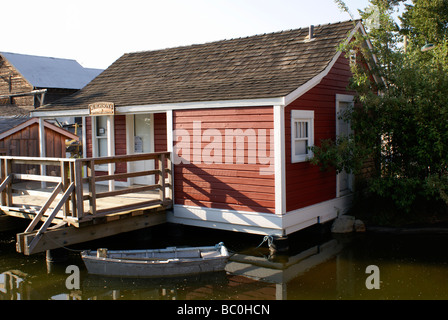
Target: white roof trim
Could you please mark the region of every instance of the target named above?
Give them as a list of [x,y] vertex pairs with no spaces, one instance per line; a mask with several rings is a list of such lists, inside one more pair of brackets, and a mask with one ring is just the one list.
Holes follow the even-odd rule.
[[[241,107],[262,106],[284,105],[284,97],[279,97],[277,98],[264,98],[258,99],[236,100],[212,101],[178,103],[156,104],[129,106],[116,107],[115,114],[122,114],[151,113],[164,112],[172,110],[202,109],[209,108]],[[89,113],[86,105],[86,109],[50,111],[41,110],[43,111],[36,110],[31,112],[32,117],[54,117],[77,116],[88,116]]]
[[238,107],[263,106],[271,106],[284,103],[284,97],[280,97],[278,98],[274,98],[237,100],[212,101],[177,103],[162,104],[142,105],[136,106],[116,107],[116,113],[138,113],[151,111],[152,112],[163,112],[171,110],[179,110],[198,109],[215,108]]
[[87,116],[89,115],[89,111],[87,107],[86,105],[86,109],[66,110],[46,111],[41,111],[37,110],[33,111],[30,112],[31,117],[32,117],[53,118],[74,116],[76,117]]

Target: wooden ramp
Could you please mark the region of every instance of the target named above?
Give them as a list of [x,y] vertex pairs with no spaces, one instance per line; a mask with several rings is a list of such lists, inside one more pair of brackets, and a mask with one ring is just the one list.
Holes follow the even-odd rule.
[[[28,255],[73,244],[84,242],[163,223],[166,221],[165,210],[172,206],[172,181],[170,152],[160,152],[144,154],[103,158],[71,159],[8,157],[0,157],[0,175],[1,209],[4,214],[32,220],[24,232],[17,234],[17,251]],[[111,165],[130,161],[153,161],[157,169],[137,172],[113,174],[111,169],[107,175],[96,175],[95,165]],[[20,164],[60,167],[61,176],[54,176],[14,173],[13,168]],[[152,175],[157,184],[133,186],[126,188],[115,188],[112,182],[107,189],[97,182],[119,180]],[[41,185],[41,190],[29,187],[30,192],[20,192],[17,181]]]

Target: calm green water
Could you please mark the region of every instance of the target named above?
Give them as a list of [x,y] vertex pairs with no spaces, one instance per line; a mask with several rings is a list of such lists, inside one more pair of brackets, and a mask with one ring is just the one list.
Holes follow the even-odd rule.
[[[310,228],[291,237],[289,254],[271,256],[266,244],[257,248],[264,237],[260,236],[192,228],[180,228],[159,227],[71,247],[71,250],[104,247],[111,249],[154,248],[172,246],[214,245],[222,240],[234,254],[226,267],[226,272],[202,275],[194,277],[159,279],[129,279],[111,278],[88,275],[77,251],[68,251],[68,260],[60,263],[46,263],[45,253],[27,257],[15,252],[14,234],[0,234],[0,300],[65,300],[69,299],[126,300],[199,300],[218,299],[245,300],[249,299],[264,300],[286,299],[291,300],[316,299],[448,299],[448,235],[411,235],[357,234],[341,237],[336,237],[318,228]],[[67,289],[66,280],[69,275],[64,272],[69,264],[80,268],[80,290]],[[379,277],[372,280],[366,270],[370,264],[378,267]],[[369,284],[378,279],[379,289],[367,289],[366,280]]]

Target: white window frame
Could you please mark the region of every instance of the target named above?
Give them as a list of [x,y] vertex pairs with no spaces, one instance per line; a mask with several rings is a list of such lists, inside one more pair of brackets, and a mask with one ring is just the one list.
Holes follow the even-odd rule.
[[308,135],[307,139],[308,143],[308,148],[314,145],[314,110],[292,110],[291,113],[291,162],[295,163],[308,161],[314,155],[310,149],[307,150],[306,154],[302,154],[298,155],[295,154],[295,126],[296,122],[304,122],[308,123]]

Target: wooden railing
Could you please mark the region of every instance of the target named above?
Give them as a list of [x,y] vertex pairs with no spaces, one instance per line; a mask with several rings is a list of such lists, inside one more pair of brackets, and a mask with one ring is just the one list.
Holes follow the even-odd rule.
[[[81,165],[87,168],[87,176],[81,180],[88,185],[88,195],[83,195],[83,200],[89,200],[89,210],[87,213],[79,212],[80,204],[78,208],[77,216],[85,216],[85,214],[96,216],[137,209],[159,203],[165,206],[170,206],[172,198],[172,183],[171,160],[169,152],[152,153],[98,158],[81,159]],[[147,200],[139,203],[129,204],[108,209],[98,210],[96,203],[97,199],[147,191],[158,190],[159,197],[155,200]],[[157,165],[157,169],[143,171],[102,175],[97,175],[95,167],[99,165],[106,165],[127,162],[144,161],[153,160]],[[99,182],[140,177],[143,176],[153,176],[157,184],[139,186],[116,190],[110,190],[106,192],[96,192],[96,185]],[[78,190],[80,196],[83,192]]]
[[[39,231],[44,232],[58,213],[62,210],[62,220],[78,226],[80,222],[109,214],[139,209],[154,205],[160,204],[166,207],[171,206],[172,194],[172,183],[171,160],[169,152],[151,153],[110,157],[75,159],[39,158],[0,156],[0,208],[4,211],[19,211],[36,214],[26,232],[32,232],[40,220],[46,220]],[[55,188],[44,205],[36,212],[28,208],[15,206],[13,201],[12,182],[18,180],[25,180],[38,181],[42,183],[56,183]],[[105,209],[97,210],[97,200],[102,198],[141,192],[150,190],[158,190],[158,197],[131,204],[121,205]],[[140,161],[148,161],[153,159],[157,169],[144,171],[99,175],[96,166],[101,165],[114,165],[118,163]],[[120,180],[143,176],[154,176],[155,185],[132,186],[122,189],[116,190],[112,187],[108,192],[97,192],[97,182]],[[46,166],[55,166],[60,168],[60,176],[50,176],[38,174],[13,173],[13,167],[20,164]],[[48,213],[50,206],[62,192],[62,196],[55,207]],[[84,207],[84,201],[88,201],[88,211]]]

